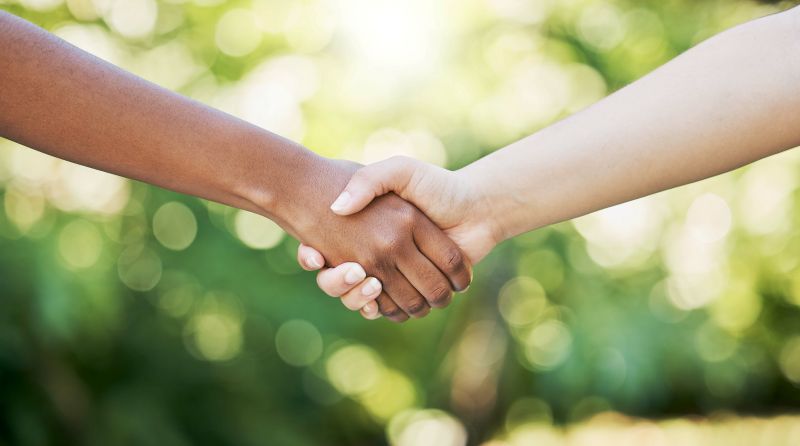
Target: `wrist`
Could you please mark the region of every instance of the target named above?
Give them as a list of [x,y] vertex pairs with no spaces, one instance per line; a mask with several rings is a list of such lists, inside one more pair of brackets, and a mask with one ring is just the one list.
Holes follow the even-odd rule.
[[491,241],[494,246],[511,237],[503,219],[502,206],[497,200],[503,198],[497,196],[492,192],[497,189],[493,186],[493,181],[489,178],[489,174],[479,160],[458,170],[453,172],[459,179],[458,183],[463,184],[469,195],[468,201],[470,208],[470,216]]
[[352,174],[359,167],[355,164],[322,157],[293,142],[281,139],[276,143],[274,137],[266,139],[265,144],[257,145],[247,164],[248,173],[235,180],[235,191],[243,200],[251,204],[253,211],[274,221],[294,237],[299,239],[300,235],[319,224],[321,219],[330,212],[329,206],[344,187]]
[[256,135],[235,140],[231,143],[240,148],[230,157],[235,168],[223,168],[225,186],[234,197],[235,206],[256,213],[273,220],[294,236],[297,236],[297,226],[305,226],[304,219],[309,215],[301,209],[309,206],[308,199],[315,184],[328,168],[332,161],[322,157],[293,142],[259,130]]
[[303,160],[296,173],[292,174],[289,186],[282,188],[282,192],[272,200],[272,210],[277,221],[291,234],[296,238],[302,241],[301,234],[307,234],[327,225],[326,219],[336,216],[330,208],[332,203],[345,187],[352,176],[360,166],[356,163],[322,157],[314,154],[312,158]]

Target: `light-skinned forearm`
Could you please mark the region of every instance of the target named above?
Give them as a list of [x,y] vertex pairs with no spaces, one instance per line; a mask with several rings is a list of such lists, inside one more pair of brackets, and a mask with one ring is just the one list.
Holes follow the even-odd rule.
[[741,25],[700,44],[652,73],[581,112],[465,167],[458,173],[474,180],[485,201],[502,239],[670,188],[722,173],[767,156],[800,145],[800,9],[796,9]]

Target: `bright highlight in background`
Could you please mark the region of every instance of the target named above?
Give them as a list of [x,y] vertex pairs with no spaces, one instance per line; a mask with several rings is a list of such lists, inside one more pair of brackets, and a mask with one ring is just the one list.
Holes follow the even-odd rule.
[[401,2],[389,0],[341,0],[340,16],[342,33],[347,43],[355,52],[359,62],[383,73],[417,75],[430,69],[440,56],[442,40],[441,25],[444,21],[439,15],[434,2],[422,0],[409,0]]

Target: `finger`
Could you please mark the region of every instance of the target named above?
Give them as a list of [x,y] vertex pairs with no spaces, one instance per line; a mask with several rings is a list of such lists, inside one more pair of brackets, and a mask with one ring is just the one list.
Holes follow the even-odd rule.
[[400,323],[409,319],[408,314],[400,308],[388,294],[384,291],[377,297],[375,301],[378,305],[379,313],[391,321]]
[[426,316],[430,311],[430,307],[425,299],[398,269],[395,273],[390,275],[390,280],[384,280],[383,287],[387,294],[391,297],[395,304],[403,310],[408,315],[415,318],[420,318]]
[[373,301],[369,301],[360,311],[361,315],[366,319],[370,320],[374,320],[379,318],[382,316],[379,312],[377,303]]
[[317,276],[317,284],[328,295],[334,297],[340,297],[355,287],[366,278],[366,274],[363,268],[359,264],[351,262],[346,262],[334,268],[325,269],[319,272]]
[[444,308],[449,304],[452,298],[452,294],[450,282],[432,262],[420,252],[417,252],[409,258],[405,257],[398,261],[398,267],[400,271],[411,283],[427,302],[430,307],[437,308]]
[[321,269],[325,263],[324,257],[315,249],[301,243],[298,248],[297,259],[301,267],[307,271],[315,271]]
[[393,191],[402,196],[402,193],[411,180],[415,171],[422,163],[416,160],[405,157],[392,157],[392,158],[361,168],[353,175],[343,191],[331,205],[331,210],[335,213],[341,215],[349,215],[359,211],[365,207],[376,197]]
[[414,240],[419,250],[423,254],[448,278],[453,290],[458,291],[463,291],[470,285],[472,278],[471,264],[456,244],[433,223],[426,218],[417,225],[413,233]]
[[341,299],[343,304],[349,309],[354,311],[361,310],[368,302],[372,302],[379,295],[382,290],[382,286],[379,280],[373,277],[365,280],[344,294]]

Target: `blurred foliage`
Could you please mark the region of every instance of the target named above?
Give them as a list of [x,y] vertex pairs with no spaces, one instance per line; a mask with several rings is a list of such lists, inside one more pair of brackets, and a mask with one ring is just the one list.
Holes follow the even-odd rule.
[[[263,445],[360,444],[444,445],[479,444],[591,444],[798,444],[800,421],[790,417],[736,420],[725,413],[772,415],[794,411],[800,401],[800,255],[798,193],[800,158],[793,151],[727,175],[531,233],[503,244],[477,269],[474,286],[445,311],[399,326],[384,321],[366,322],[317,290],[312,276],[294,265],[295,244],[276,226],[256,216],[58,161],[7,141],[0,143],[0,444],[176,445],[207,444]],[[76,45],[148,79],[301,142],[324,155],[370,161],[402,153],[456,168],[584,107],[724,28],[792,6],[792,2],[709,0],[437,0],[251,0],[0,0],[0,8],[33,21]],[[713,421],[626,421],[610,411],[651,418],[707,416]]]

